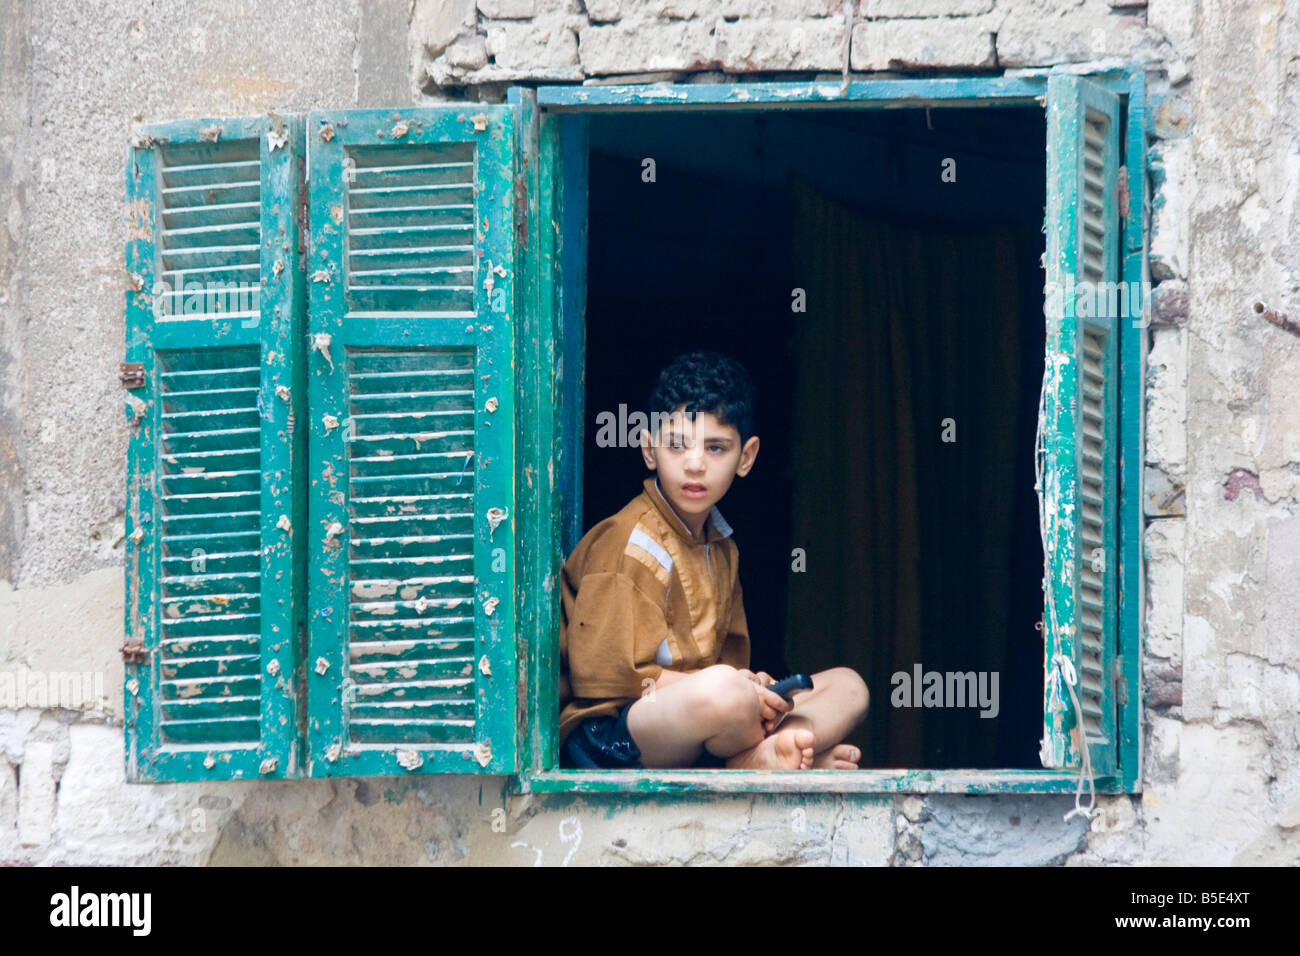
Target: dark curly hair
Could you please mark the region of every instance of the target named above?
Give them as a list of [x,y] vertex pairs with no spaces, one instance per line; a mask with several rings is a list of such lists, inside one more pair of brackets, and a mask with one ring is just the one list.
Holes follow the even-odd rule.
[[649,398],[648,411],[652,417],[655,413],[671,413],[683,406],[686,412],[707,413],[714,415],[721,424],[734,426],[739,433],[742,446],[755,432],[754,408],[756,389],[746,369],[737,361],[719,352],[700,350],[678,356],[661,371]]

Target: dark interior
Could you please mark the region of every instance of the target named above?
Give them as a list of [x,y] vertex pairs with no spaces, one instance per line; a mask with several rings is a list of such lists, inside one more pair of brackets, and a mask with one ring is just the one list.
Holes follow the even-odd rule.
[[[1041,552],[1033,481],[1033,445],[1043,361],[1042,277],[1045,127],[1042,108],[997,108],[618,114],[591,116],[582,529],[617,511],[638,492],[646,472],[637,450],[595,446],[598,412],[643,409],[656,371],[682,351],[700,347],[724,350],[745,364],[758,386],[757,426],[762,446],[752,475],[736,481],[718,507],[734,528],[752,640],[752,667],[778,677],[840,664],[859,670],[872,693],[871,713],[849,740],[863,748],[863,768],[1035,767],[1042,726]],[[999,713],[982,719],[977,708],[895,708],[892,674],[912,671],[915,663],[927,671],[998,672]],[[806,312],[792,312],[794,288],[806,290]],[[805,549],[806,570],[791,571],[794,548]],[[942,441],[946,418],[956,422],[956,442]],[[655,161],[655,182],[641,178],[646,157]],[[955,160],[955,182],[942,177],[946,158]]]

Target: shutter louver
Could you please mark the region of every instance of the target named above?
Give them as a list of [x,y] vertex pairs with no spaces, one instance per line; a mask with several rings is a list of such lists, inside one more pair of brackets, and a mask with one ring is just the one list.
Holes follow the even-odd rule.
[[159,250],[162,286],[156,299],[163,314],[171,317],[221,312],[245,319],[256,317],[256,301],[245,290],[256,289],[260,283],[261,259],[260,146],[258,140],[242,140],[214,146],[162,146],[161,185],[162,225]]
[[472,144],[456,143],[404,149],[396,156],[391,148],[350,150],[345,174],[348,179],[348,288],[350,313],[355,316],[377,316],[413,313],[474,318],[474,169]]
[[473,351],[355,351],[348,357],[351,422],[349,499],[352,505],[350,533],[349,665],[356,696],[347,704],[351,740],[369,743],[473,743],[474,706],[473,511]]
[[161,505],[161,737],[163,743],[259,742],[260,686],[261,487],[260,432],[256,403],[260,373],[258,351],[253,349],[165,352],[159,356],[162,446],[160,455]]
[[297,255],[296,195],[303,173],[301,119],[257,118],[182,121],[139,129],[127,166],[128,236],[126,259],[133,286],[126,301],[127,360],[143,366],[143,384],[126,391],[129,428],[126,589],[126,756],[128,781],[166,781],[299,776],[298,709],[302,579],[291,541],[295,521],[301,526],[306,491],[294,480],[305,459],[305,437],[294,429],[293,408],[304,404],[300,348],[305,288]]
[[513,569],[513,114],[508,107],[446,108],[311,114],[311,119],[311,436],[311,627],[308,741],[311,774],[349,776],[414,772],[510,772],[514,765],[515,679]]
[[[1116,643],[1118,415],[1117,390],[1118,310],[1130,300],[1119,286],[1117,187],[1119,176],[1119,98],[1080,76],[1052,75],[1048,87],[1047,315],[1049,322],[1042,433],[1043,502],[1046,519],[1045,587],[1051,599],[1045,634],[1045,725],[1041,756],[1044,767],[1079,767],[1081,732],[1089,747],[1092,770],[1100,776],[1116,771],[1116,707],[1113,676]],[[1057,654],[1073,665],[1081,715],[1076,715],[1067,690],[1053,682]]]

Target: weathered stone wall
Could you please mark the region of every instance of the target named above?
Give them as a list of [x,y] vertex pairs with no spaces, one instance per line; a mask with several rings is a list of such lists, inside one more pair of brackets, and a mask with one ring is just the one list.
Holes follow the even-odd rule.
[[1124,57],[1164,67],[1175,84],[1186,80],[1194,4],[1175,0],[1147,3],[1108,3],[1097,0],[693,0],[446,0],[416,0],[411,35],[425,57],[420,79],[425,90],[543,79],[611,81],[620,77],[663,72],[698,81],[701,70],[743,75],[762,72],[922,69],[1002,69]]
[[[344,0],[122,4],[81,0],[6,0],[1,6],[0,198],[6,213],[0,258],[0,671],[90,675],[77,700],[33,700],[0,712],[0,862],[65,863],[800,863],[907,864],[1300,862],[1300,344],[1250,312],[1255,299],[1298,314],[1300,307],[1300,16],[1297,4],[1274,0],[856,0],[763,0]],[[1157,284],[1149,357],[1146,435],[1147,490],[1144,793],[1100,799],[1103,813],[1091,823],[1062,821],[1072,797],[916,796],[517,797],[505,799],[503,778],[399,779],[128,786],[123,782],[121,714],[122,526],[125,430],[115,372],[123,344],[122,171],[129,119],[398,104],[467,97],[499,100],[510,82],[783,78],[913,71],[994,71],[1121,59],[1145,63],[1153,103],[1151,276]]]

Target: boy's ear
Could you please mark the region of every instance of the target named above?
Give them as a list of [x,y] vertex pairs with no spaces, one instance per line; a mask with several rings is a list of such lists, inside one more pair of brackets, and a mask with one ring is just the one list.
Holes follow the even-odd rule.
[[650,432],[648,428],[642,428],[639,433],[640,447],[645,465],[649,469],[654,471],[657,467],[657,463],[651,442]]
[[736,474],[743,477],[752,469],[759,449],[759,436],[753,435],[744,444],[737,469]]

